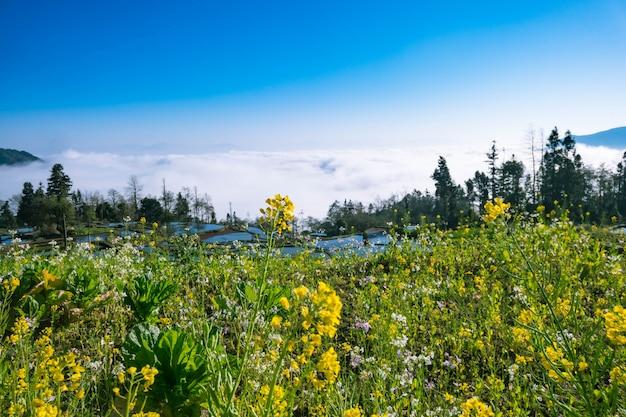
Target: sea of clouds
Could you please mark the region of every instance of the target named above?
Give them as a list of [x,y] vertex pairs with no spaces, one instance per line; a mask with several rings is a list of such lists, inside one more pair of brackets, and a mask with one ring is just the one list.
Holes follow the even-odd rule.
[[[240,217],[254,218],[267,196],[277,193],[290,195],[296,204],[298,214],[323,218],[331,201],[349,199],[368,202],[417,189],[435,189],[431,177],[440,154],[445,157],[455,180],[462,183],[478,169],[485,170],[485,149],[456,146],[424,146],[410,148],[268,152],[246,151],[217,152],[202,154],[126,154],[83,152],[72,150],[44,157],[44,162],[15,167],[0,167],[0,199],[6,199],[20,192],[24,182],[45,182],[52,164],[60,162],[72,179],[76,190],[105,192],[113,188],[123,193],[129,177],[136,174],[144,188],[143,195],[159,194],[164,178],[168,189],[176,192],[185,186],[198,188],[199,193],[209,193],[219,217],[224,217],[230,203]],[[585,163],[596,167],[603,164],[612,170],[621,158],[623,150],[579,145],[578,149]],[[502,155],[507,158],[514,154],[529,167],[530,153],[526,147],[508,148]]]

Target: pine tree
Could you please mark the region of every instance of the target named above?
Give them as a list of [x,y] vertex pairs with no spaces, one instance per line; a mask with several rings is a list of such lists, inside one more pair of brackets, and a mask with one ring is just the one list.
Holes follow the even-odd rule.
[[179,192],[176,198],[176,202],[174,210],[176,216],[178,220],[187,221],[189,220],[189,216],[190,210],[189,203],[186,197],[183,196],[181,192]]
[[58,163],[52,166],[50,177],[49,175],[47,186],[47,195],[59,199],[65,198],[69,196],[69,192],[72,186],[72,182],[69,176],[65,174],[63,166]]
[[555,202],[559,202],[566,208],[570,210],[576,219],[581,218],[587,185],[585,180],[584,169],[581,156],[576,151],[575,140],[568,130],[563,138],[559,137],[558,129],[555,127],[549,136],[542,162],[541,193],[543,203],[548,210],[553,210]]
[[448,227],[456,227],[459,223],[461,213],[459,212],[464,208],[463,199],[463,190],[459,186],[455,184],[451,177],[445,158],[439,156],[438,165],[431,178],[435,181],[435,195],[437,203],[437,212]]
[[490,181],[488,176],[484,173],[480,171],[476,171],[473,178],[473,182],[475,187],[475,191],[478,202],[479,208],[482,211],[486,203],[489,199],[490,189]]
[[139,215],[145,217],[148,221],[152,222],[157,221],[161,221],[164,215],[162,206],[157,199],[153,198],[146,197],[141,200],[140,204]]
[[34,191],[33,206],[33,215],[31,224],[32,226],[41,227],[45,225],[50,223],[51,219],[50,206],[50,200],[47,196],[42,183],[39,183],[38,188]]
[[496,146],[496,142],[495,139],[492,143],[490,150],[487,154],[487,161],[489,169],[490,196],[491,200],[498,196],[498,187],[497,189],[498,181],[498,168],[497,166],[498,154]]
[[23,184],[23,188],[18,207],[17,217],[17,221],[19,225],[34,225],[35,211],[35,195],[33,186],[31,182],[26,182]]
[[524,189],[522,185],[522,181],[524,176],[524,167],[523,163],[515,159],[513,154],[512,159],[503,163],[499,170],[500,172],[499,182],[500,196],[506,201],[510,203],[514,206],[521,206],[525,200],[525,196]]
[[626,217],[626,152],[623,153],[622,159],[617,166],[617,170],[615,178],[616,188],[616,202],[617,208],[619,213],[622,218]]
[[46,192],[48,199],[42,202],[45,212],[41,220],[41,224],[47,224],[51,226],[59,232],[66,232],[60,229],[70,223],[75,212],[69,199],[70,191],[72,184],[70,177],[65,173],[62,165],[58,163],[52,166],[50,175],[47,182],[47,188]]
[[9,202],[5,201],[0,209],[0,227],[5,228],[12,228],[16,226],[16,219],[14,215],[9,206]]
[[542,202],[548,211],[554,209],[554,202],[561,200],[561,195],[557,177],[559,165],[562,157],[561,142],[556,126],[551,132],[546,143],[546,149],[542,159],[541,180],[541,185],[540,189]]

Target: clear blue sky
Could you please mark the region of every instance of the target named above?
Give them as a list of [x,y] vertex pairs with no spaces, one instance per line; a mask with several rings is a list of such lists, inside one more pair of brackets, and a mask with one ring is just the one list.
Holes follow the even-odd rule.
[[246,2],[230,1],[39,1],[1,0],[0,9],[0,145],[51,151],[66,147],[97,149],[137,142],[138,149],[163,146],[169,150],[177,140],[201,151],[212,147],[263,148],[345,145],[390,141],[395,143],[458,140],[520,139],[529,123],[548,128],[555,123],[582,133],[626,124],[626,0],[573,1],[377,1]]

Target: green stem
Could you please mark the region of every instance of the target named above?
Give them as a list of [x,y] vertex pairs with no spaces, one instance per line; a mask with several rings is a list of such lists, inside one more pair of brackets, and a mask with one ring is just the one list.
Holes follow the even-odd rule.
[[288,346],[291,340],[289,338],[285,343],[282,350],[277,363],[274,369],[270,386],[270,389],[266,403],[263,414],[263,417],[267,417],[269,411],[271,407],[271,402],[275,385],[278,378],[279,372],[282,367],[283,362],[286,355],[288,351]]
[[236,381],[231,390],[224,412],[227,413],[232,405],[236,392],[241,382],[242,377],[245,370],[245,366],[249,356],[249,346],[256,326],[257,316],[260,310],[262,303],[267,281],[267,275],[269,268],[269,261],[272,248],[274,241],[274,231],[277,219],[275,218],[272,224],[271,231],[269,235],[265,256],[262,277],[257,296],[257,301],[254,308],[251,320],[246,331],[246,337],[244,343],[244,351],[242,360]]

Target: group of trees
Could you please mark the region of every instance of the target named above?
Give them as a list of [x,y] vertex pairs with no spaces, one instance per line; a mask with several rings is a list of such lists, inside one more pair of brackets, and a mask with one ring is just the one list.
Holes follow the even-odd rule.
[[[578,222],[608,223],[615,219],[626,220],[626,152],[614,171],[603,167],[595,169],[584,165],[581,156],[577,153],[575,139],[568,130],[562,137],[555,127],[545,142],[541,144],[540,158],[535,158],[536,150],[532,145],[532,164],[529,170],[514,156],[502,162],[494,140],[487,154],[487,168],[485,172],[479,170],[463,184],[458,184],[453,180],[446,159],[440,157],[432,177],[435,185],[435,193],[417,191],[368,204],[348,200],[332,203],[324,220],[309,219],[305,222],[313,230],[322,230],[329,234],[339,234],[387,225],[390,221],[396,224],[417,224],[425,218],[446,227],[456,227],[462,222],[478,221],[486,201],[499,197],[510,203],[514,212],[533,211],[542,204],[548,212],[558,207],[569,211],[571,219]],[[90,224],[97,222],[119,222],[128,217],[135,219],[145,216],[148,221],[181,221],[216,222],[215,211],[207,194],[199,196],[197,189],[184,188],[176,194],[168,190],[164,180],[160,197],[142,196],[143,189],[137,177],[130,178],[124,194],[112,189],[104,196],[99,193],[83,193],[79,190],[72,191],[72,182],[59,163],[52,167],[46,188],[41,182],[36,189],[28,182],[24,184],[21,195],[16,198],[17,211],[14,216],[8,201],[0,204],[0,228],[26,225],[57,228],[64,222]],[[233,213],[226,221],[235,222],[237,216]]]
[[36,190],[30,182],[25,183],[21,194],[18,199],[19,205],[15,216],[12,212],[8,201],[4,202],[0,211],[0,227],[14,227],[20,225],[28,225],[41,227],[45,225],[53,227],[57,229],[68,220],[72,218],[71,203],[69,199],[72,182],[59,163],[52,166],[46,189],[41,182]]
[[459,223],[476,221],[480,218],[484,205],[488,200],[499,197],[510,203],[514,211],[521,212],[525,211],[532,212],[541,204],[549,212],[556,208],[567,210],[573,221],[606,224],[616,219],[623,222],[626,218],[626,152],[614,171],[603,167],[595,169],[584,165],[581,156],[577,153],[575,139],[568,130],[562,137],[555,127],[541,148],[539,158],[535,158],[536,150],[533,143],[531,168],[527,169],[522,162],[513,155],[510,159],[500,162],[500,155],[494,141],[487,154],[487,171],[478,171],[462,185],[453,181],[446,159],[440,156],[432,178],[435,184],[435,194],[415,190],[403,196],[393,196],[389,199],[366,205],[362,203],[348,200],[331,204],[325,219],[321,221],[310,220],[311,228],[333,234],[354,231],[362,231],[370,227],[384,226],[390,222],[398,224],[417,224],[425,218],[446,227],[456,227]]
[[142,195],[143,188],[137,177],[132,175],[123,194],[111,188],[105,196],[98,192],[89,193],[78,190],[72,191],[72,181],[61,164],[55,164],[52,168],[46,186],[40,182],[36,189],[31,182],[24,183],[21,194],[13,198],[16,208],[15,214],[8,200],[0,204],[0,227],[9,228],[28,225],[50,233],[60,232],[64,224],[80,223],[90,225],[97,222],[121,222],[129,218],[134,220],[144,217],[150,222],[185,221],[216,222],[215,212],[210,198],[207,194],[199,195],[197,189],[184,188],[175,194],[167,189],[164,180],[161,195],[157,197]]

